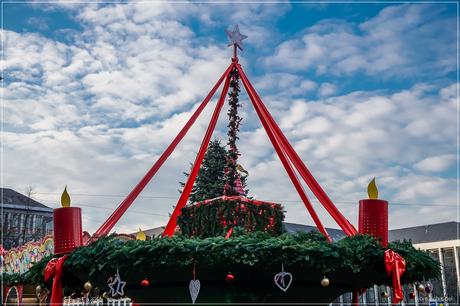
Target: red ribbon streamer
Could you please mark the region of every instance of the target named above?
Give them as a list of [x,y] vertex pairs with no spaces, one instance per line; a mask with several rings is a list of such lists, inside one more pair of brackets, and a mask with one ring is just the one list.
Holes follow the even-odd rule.
[[151,168],[134,188],[127,197],[123,200],[112,214],[96,232],[90,241],[96,239],[101,236],[107,235],[114,226],[146,186],[168,158],[193,125],[215,93],[227,75],[234,67],[233,61],[214,86],[206,97],[174,139]]
[[400,279],[406,268],[406,263],[403,257],[392,250],[389,249],[385,251],[384,257],[385,261],[385,266],[388,276],[392,276],[393,293],[392,298],[393,303],[398,303],[403,300],[404,297]]
[[63,289],[62,285],[63,267],[64,263],[68,257],[66,254],[65,256],[58,258],[54,258],[50,260],[45,268],[44,273],[44,277],[46,283],[52,278],[53,278],[51,301],[50,301],[52,305],[57,304],[63,304]]
[[233,227],[231,227],[227,232],[225,236],[225,239],[229,239],[233,232]]

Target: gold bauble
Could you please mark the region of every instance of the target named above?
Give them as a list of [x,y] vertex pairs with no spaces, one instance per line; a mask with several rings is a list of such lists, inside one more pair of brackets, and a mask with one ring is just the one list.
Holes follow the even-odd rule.
[[92,285],[88,280],[84,285],[84,289],[87,293],[88,292],[92,290]]
[[422,284],[418,284],[417,286],[417,290],[422,293],[425,293],[425,286]]
[[330,282],[328,278],[324,277],[321,281],[321,285],[324,287],[325,287],[329,286]]
[[388,298],[388,293],[386,292],[381,292],[380,296],[381,294],[381,297],[385,298]]
[[103,299],[108,299],[109,295],[107,292],[104,292],[102,296]]

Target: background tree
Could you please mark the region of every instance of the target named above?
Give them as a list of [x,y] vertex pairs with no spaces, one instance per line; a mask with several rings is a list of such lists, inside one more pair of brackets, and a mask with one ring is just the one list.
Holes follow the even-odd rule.
[[[225,181],[224,180],[226,161],[227,151],[219,139],[215,139],[210,142],[199,171],[190,195],[189,200],[192,203],[221,196],[223,195]],[[180,182],[182,189],[186,183]],[[187,178],[190,173],[184,173]]]

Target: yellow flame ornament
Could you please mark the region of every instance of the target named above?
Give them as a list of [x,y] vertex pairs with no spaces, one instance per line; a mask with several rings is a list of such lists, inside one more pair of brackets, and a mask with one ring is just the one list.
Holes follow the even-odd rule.
[[368,193],[369,199],[378,199],[378,189],[376,185],[375,178],[375,176],[370,182],[368,185]]
[[68,187],[66,185],[65,188],[61,196],[61,204],[63,208],[67,208],[70,207],[71,201],[71,200],[66,188]]
[[143,232],[139,227],[139,231],[140,232],[136,233],[136,240],[146,241],[144,240],[146,240],[146,236],[145,232]]

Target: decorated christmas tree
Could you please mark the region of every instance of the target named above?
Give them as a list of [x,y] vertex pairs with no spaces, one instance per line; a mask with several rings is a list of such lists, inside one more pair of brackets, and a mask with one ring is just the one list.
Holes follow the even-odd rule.
[[[193,203],[221,196],[224,189],[225,181],[225,169],[226,165],[227,151],[219,139],[214,139],[209,144],[209,146],[191,192],[189,198],[190,203]],[[180,182],[182,189],[185,184],[186,183]],[[184,173],[187,178],[190,173]],[[182,192],[181,188],[178,192]]]

